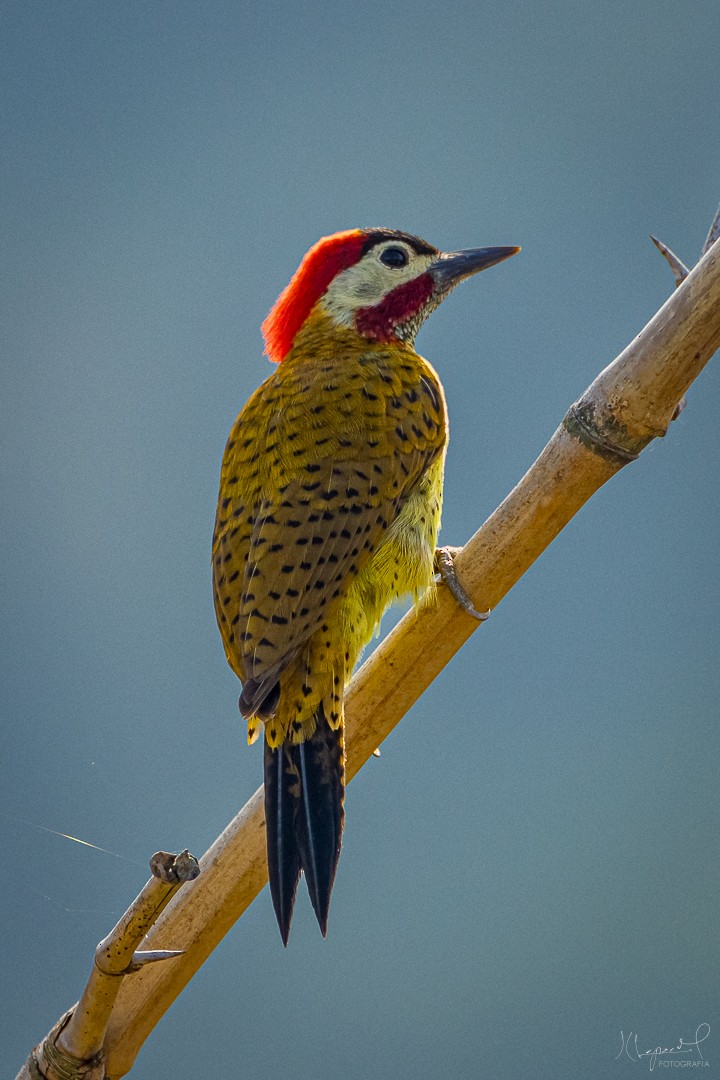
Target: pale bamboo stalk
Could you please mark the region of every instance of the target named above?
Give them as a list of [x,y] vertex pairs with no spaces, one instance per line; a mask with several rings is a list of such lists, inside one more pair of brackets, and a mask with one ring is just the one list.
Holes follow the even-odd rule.
[[[480,611],[495,606],[594,492],[642,450],[655,437],[664,435],[680,399],[720,344],[720,245],[715,244],[637,337],[597,379],[572,408],[528,473],[459,554],[457,564],[462,581]],[[267,881],[262,790],[257,791],[202,858],[202,875],[173,900],[146,937],[147,948],[183,948],[183,956],[169,964],[143,970],[126,981],[119,992],[106,1036],[107,1077],[116,1080],[129,1071],[143,1042],[175,998]],[[441,586],[434,601],[407,615],[355,675],[346,694],[348,775],[351,779],[479,624],[461,611]]]

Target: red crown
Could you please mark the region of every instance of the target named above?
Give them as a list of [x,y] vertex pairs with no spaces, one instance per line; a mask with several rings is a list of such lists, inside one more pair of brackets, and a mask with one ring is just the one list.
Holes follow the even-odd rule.
[[309,249],[287,287],[282,292],[262,325],[266,354],[272,362],[280,362],[286,357],[296,336],[316,303],[324,293],[337,274],[359,261],[367,234],[362,229],[344,231],[322,238]]

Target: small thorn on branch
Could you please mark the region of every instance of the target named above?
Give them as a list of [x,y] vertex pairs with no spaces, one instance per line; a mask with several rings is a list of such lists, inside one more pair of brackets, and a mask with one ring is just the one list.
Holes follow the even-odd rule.
[[705,254],[720,236],[720,206],[719,206],[712,223],[702,249],[701,256]]
[[[675,278],[676,288],[680,286],[690,273],[688,267],[661,241],[651,235],[651,240],[668,262]],[[704,256],[720,236],[720,205],[712,222],[703,246],[700,257]],[[687,399],[684,395],[677,405],[671,417],[671,422],[677,420],[687,405]]]
[[192,881],[200,875],[200,867],[197,859],[188,850],[188,848],[177,854],[161,851],[156,852],[150,859],[150,868],[153,876],[166,884],[172,885]]
[[651,235],[650,238],[655,245],[668,262],[673,273],[677,287],[683,282],[690,272],[687,266],[661,241]]
[[139,970],[148,964],[164,960],[178,957],[184,955],[184,950],[148,950],[146,951],[136,951],[133,955],[130,963],[126,970],[128,974]]

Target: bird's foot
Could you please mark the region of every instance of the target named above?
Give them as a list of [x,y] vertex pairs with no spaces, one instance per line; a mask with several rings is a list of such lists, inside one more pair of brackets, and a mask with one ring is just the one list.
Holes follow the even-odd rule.
[[436,549],[434,563],[436,571],[453,596],[457,603],[466,613],[479,621],[486,621],[489,617],[490,611],[480,612],[474,606],[458,577],[455,565],[455,556],[463,549],[446,546]]

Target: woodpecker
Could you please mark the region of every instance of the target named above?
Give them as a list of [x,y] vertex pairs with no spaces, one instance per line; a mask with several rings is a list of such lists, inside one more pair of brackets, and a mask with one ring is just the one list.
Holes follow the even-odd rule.
[[268,868],[272,900],[283,943],[287,945],[297,886],[302,871],[323,937],[340,849],[344,817],[343,691],[358,658],[391,601],[408,594],[417,600],[448,560],[436,561],[448,427],[444,389],[432,365],[413,350],[419,326],[460,281],[517,253],[519,247],[490,247],[443,253],[413,234],[374,227],[345,231],[320,239],[308,252],[262,325],[267,357],[278,366],[239,412],[223,456],[213,548],[214,603],[227,660],[243,685],[239,703],[252,744],[264,728],[264,775]]

